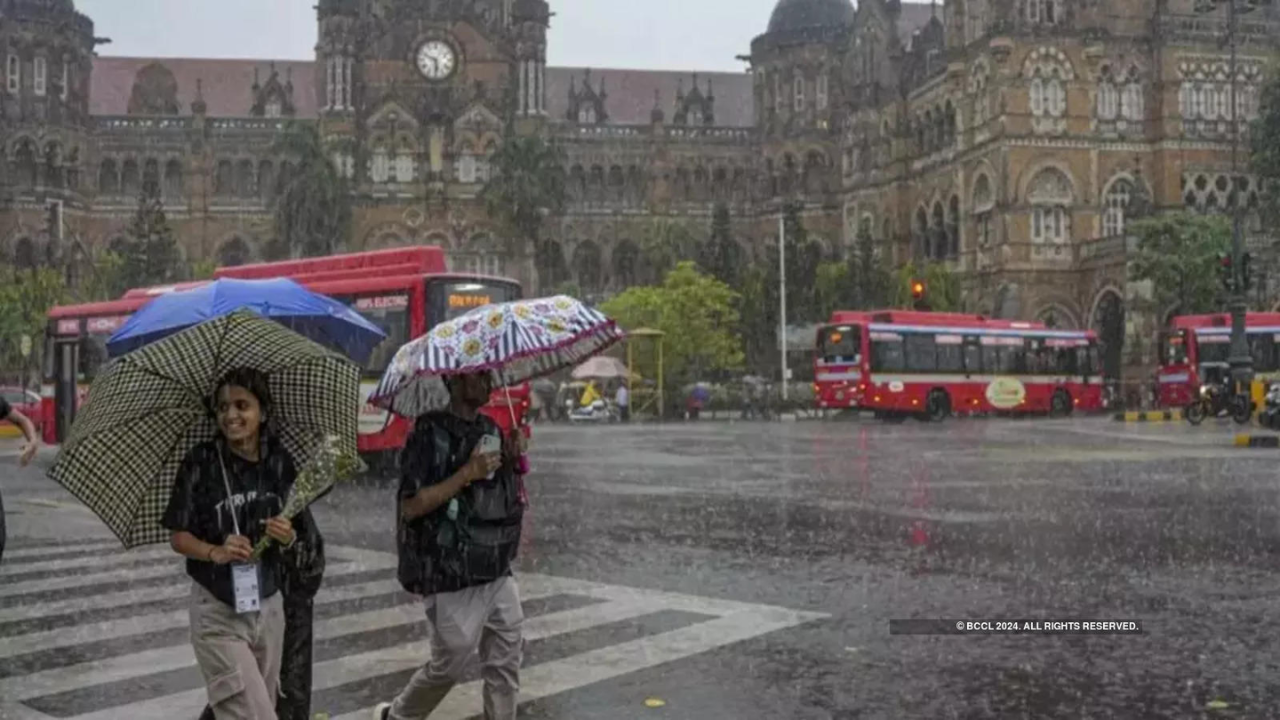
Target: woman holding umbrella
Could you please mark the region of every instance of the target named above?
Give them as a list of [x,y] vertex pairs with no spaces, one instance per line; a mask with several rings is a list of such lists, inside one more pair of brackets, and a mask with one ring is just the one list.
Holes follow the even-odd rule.
[[264,534],[288,548],[298,539],[290,520],[280,515],[297,471],[292,457],[265,428],[272,408],[266,376],[247,367],[230,371],[218,384],[212,403],[219,437],[191,448],[182,464],[161,524],[172,532],[171,547],[187,559],[187,573],[194,580],[190,611],[192,640],[197,660],[206,681],[211,706],[216,718],[275,718],[285,626],[283,601],[278,591],[279,550],[269,548],[256,563],[250,563],[254,545]]

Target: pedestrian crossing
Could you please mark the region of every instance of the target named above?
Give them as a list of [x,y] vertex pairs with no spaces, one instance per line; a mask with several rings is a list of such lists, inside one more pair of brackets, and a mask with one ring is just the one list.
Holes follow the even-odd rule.
[[[124,552],[112,541],[11,548],[0,567],[0,720],[194,720],[205,704],[205,690],[189,643],[186,600],[191,588],[178,558],[166,547]],[[825,617],[782,608],[525,573],[518,577],[526,618],[524,630],[528,650],[522,676],[522,701],[530,701],[608,680]],[[396,557],[391,554],[343,546],[327,547],[328,563],[324,588],[316,599],[313,709],[339,720],[366,718],[373,704],[395,692],[428,655],[420,600],[402,592],[395,578]],[[459,684],[432,718],[455,720],[475,716],[480,707],[480,683],[475,679]]]

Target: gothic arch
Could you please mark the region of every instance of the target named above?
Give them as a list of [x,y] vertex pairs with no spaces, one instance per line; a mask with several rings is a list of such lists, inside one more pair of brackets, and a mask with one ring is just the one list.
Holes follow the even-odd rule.
[[98,175],[98,190],[101,195],[114,195],[119,193],[120,189],[120,176],[118,167],[116,161],[111,158],[106,158],[101,161]]
[[603,288],[604,284],[603,260],[600,246],[592,240],[586,240],[578,244],[573,253],[573,271],[578,284],[582,291],[589,294],[598,291]]
[[613,280],[620,289],[631,287],[639,284],[641,271],[642,257],[638,247],[635,243],[627,239],[623,239],[617,243],[612,252],[612,270]]
[[17,239],[13,244],[13,264],[16,269],[34,269],[37,264],[37,260],[36,247],[34,242],[30,237],[22,236]]
[[[1041,304],[1034,316],[1035,320],[1044,323],[1054,329],[1076,329],[1080,328],[1079,316],[1070,309],[1066,303],[1058,300],[1050,300]],[[1057,319],[1051,323],[1051,319]]]
[[[370,250],[403,246],[410,243],[415,236],[414,232],[404,224],[396,222],[378,224],[365,233],[364,240],[364,245],[366,249]],[[448,248],[450,244],[446,241],[439,244],[443,247]],[[438,244],[432,242],[428,244]]]
[[1066,164],[1057,160],[1047,160],[1031,166],[1024,171],[1019,182],[1019,198],[1026,204],[1033,183],[1045,172],[1055,172],[1061,175],[1065,180],[1074,204],[1081,201],[1081,194],[1078,189],[1078,185]]
[[1095,296],[1090,313],[1090,326],[1097,334],[1104,378],[1119,378],[1122,369],[1126,322],[1125,316],[1126,310],[1122,292],[1114,286],[1109,285],[1101,289]]
[[1062,70],[1064,74],[1063,79],[1069,82],[1075,79],[1074,68],[1067,54],[1056,47],[1042,46],[1031,51],[1025,59],[1022,68],[1023,75],[1027,78],[1033,77],[1039,71],[1042,75],[1050,68],[1056,66]]

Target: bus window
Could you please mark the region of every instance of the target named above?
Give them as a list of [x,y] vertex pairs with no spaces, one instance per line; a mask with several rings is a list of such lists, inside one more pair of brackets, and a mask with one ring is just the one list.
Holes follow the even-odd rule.
[[343,302],[350,305],[366,319],[378,327],[386,334],[386,338],[373,351],[364,366],[365,374],[371,376],[380,376],[387,368],[396,351],[410,340],[410,318],[407,295],[371,298],[338,298]]
[[963,339],[959,336],[951,336],[941,335],[936,338],[937,368],[940,372],[953,373],[964,373],[964,352]]
[[982,349],[979,345],[976,338],[968,338],[964,346],[964,365],[965,371],[969,374],[982,374]]
[[938,366],[935,339],[932,335],[920,334],[905,335],[906,369],[913,371],[936,371]]
[[855,364],[861,364],[861,334],[859,326],[839,326],[822,329],[819,337],[818,348],[820,358],[828,362],[839,362]]
[[1229,337],[1224,335],[1207,335],[1198,337],[1198,363],[1227,363],[1230,355],[1230,346]]
[[896,335],[879,337],[873,334],[872,339],[872,371],[900,371],[905,369],[902,337]]
[[1271,334],[1252,334],[1248,336],[1250,350],[1256,372],[1271,372],[1275,370],[1273,338]]

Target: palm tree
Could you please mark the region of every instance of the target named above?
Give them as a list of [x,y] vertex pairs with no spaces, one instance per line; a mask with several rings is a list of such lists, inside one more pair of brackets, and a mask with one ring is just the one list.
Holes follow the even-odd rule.
[[275,203],[275,222],[276,236],[269,254],[275,257],[292,257],[330,254],[343,246],[350,230],[352,211],[347,183],[332,164],[326,153],[318,131],[313,125],[290,121],[274,144],[273,151],[293,163],[293,170],[287,177],[282,173]]
[[509,135],[491,159],[492,174],[481,194],[490,215],[500,220],[507,228],[512,240],[507,250],[523,257],[533,252],[538,259],[537,273],[544,278],[551,278],[560,270],[541,260],[554,257],[554,253],[541,252],[540,237],[546,218],[563,212],[566,201],[563,154],[557,145],[538,136],[521,136]]

